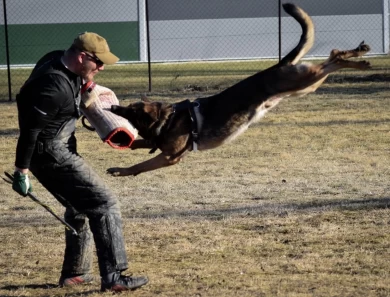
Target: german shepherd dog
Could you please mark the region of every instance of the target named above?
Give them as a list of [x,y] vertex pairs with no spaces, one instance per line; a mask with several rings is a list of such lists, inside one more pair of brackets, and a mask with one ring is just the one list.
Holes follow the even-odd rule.
[[285,3],[282,8],[301,25],[303,31],[298,45],[277,64],[269,68],[243,80],[218,94],[207,97],[199,98],[192,102],[188,100],[175,104],[169,104],[158,102],[151,102],[145,98],[126,107],[114,105],[110,108],[112,112],[127,119],[136,128],[143,139],[138,139],[133,142],[131,149],[147,148],[154,152],[157,148],[161,150],[160,154],[146,161],[127,168],[109,168],[106,172],[114,176],[135,176],[141,173],[157,169],[178,163],[188,151],[212,149],[217,147],[234,139],[241,134],[253,123],[257,121],[284,98],[289,97],[299,97],[315,91],[324,81],[330,73],[342,68],[352,68],[363,70],[371,68],[369,62],[363,61],[347,61],[352,57],[360,57],[369,51],[370,47],[362,42],[356,49],[343,51],[335,49],[331,51],[329,58],[325,62],[316,65],[308,64],[296,65],[299,61],[312,47],[314,40],[314,25],[308,14],[295,4]]

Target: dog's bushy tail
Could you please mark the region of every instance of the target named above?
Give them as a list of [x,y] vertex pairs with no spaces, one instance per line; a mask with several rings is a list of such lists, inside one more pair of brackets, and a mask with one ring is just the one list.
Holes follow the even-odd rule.
[[307,13],[297,6],[291,3],[284,3],[283,6],[284,10],[294,18],[301,25],[302,29],[302,34],[299,42],[297,46],[279,62],[278,66],[290,65],[294,65],[299,62],[300,59],[310,50],[313,45],[314,41],[314,25],[310,17]]

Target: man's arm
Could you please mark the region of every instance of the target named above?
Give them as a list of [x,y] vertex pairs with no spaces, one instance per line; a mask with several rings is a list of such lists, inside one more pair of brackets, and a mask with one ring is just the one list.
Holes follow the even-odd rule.
[[23,90],[17,101],[20,133],[16,150],[16,158],[15,165],[18,170],[25,173],[29,168],[32,155],[34,151],[39,133],[52,121],[53,121],[61,106],[66,98],[66,94],[63,89],[63,85],[58,81],[58,75],[45,75],[43,78],[33,82],[34,85],[26,87],[28,89]]
[[34,82],[34,85],[23,91],[24,93],[18,96],[17,102],[20,134],[17,145],[16,151],[15,170],[13,184],[13,189],[21,195],[26,196],[28,192],[32,191],[31,183],[28,176],[30,163],[36,144],[39,133],[54,119],[60,108],[63,102],[64,98],[66,99],[65,93],[61,89],[61,85],[49,76],[45,76],[41,81]]

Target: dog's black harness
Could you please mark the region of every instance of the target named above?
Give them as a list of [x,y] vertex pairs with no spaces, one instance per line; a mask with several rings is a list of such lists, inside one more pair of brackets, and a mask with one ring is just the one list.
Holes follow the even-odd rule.
[[[197,151],[197,148],[199,139],[199,135],[201,123],[199,117],[200,117],[198,112],[197,111],[200,105],[200,103],[195,100],[196,101],[191,102],[191,101],[187,99],[177,103],[173,104],[172,107],[172,112],[170,116],[166,125],[164,125],[163,129],[166,130],[170,127],[174,117],[174,115],[182,111],[188,110],[190,117],[192,125],[191,133],[192,137],[193,145],[193,151]],[[157,150],[157,146],[155,144],[155,147],[148,153],[153,153]]]

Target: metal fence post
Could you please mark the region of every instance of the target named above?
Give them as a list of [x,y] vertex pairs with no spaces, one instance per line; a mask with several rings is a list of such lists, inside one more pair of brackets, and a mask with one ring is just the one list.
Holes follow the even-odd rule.
[[9,101],[12,101],[12,97],[11,80],[10,64],[9,51],[8,32],[7,18],[6,7],[6,0],[3,0],[3,7],[4,21],[5,41],[6,56],[7,64],[8,84]]
[[389,44],[390,44],[389,40],[390,36],[389,31],[390,26],[389,25],[390,12],[389,9],[390,1],[388,0],[384,0],[383,3],[383,27],[384,31],[383,44],[384,48],[383,49],[385,53],[388,53],[390,49],[389,48]]
[[147,53],[148,65],[149,83],[149,92],[151,92],[152,88],[151,68],[151,64],[150,45],[150,40],[149,21],[149,11],[148,0],[145,0],[146,19],[146,23],[147,47]]
[[282,32],[281,23],[281,13],[282,9],[281,0],[279,0],[278,3],[278,21],[279,29],[278,27],[279,43],[279,61],[281,61],[281,56],[282,48],[281,50],[282,45],[282,41],[281,30]]

